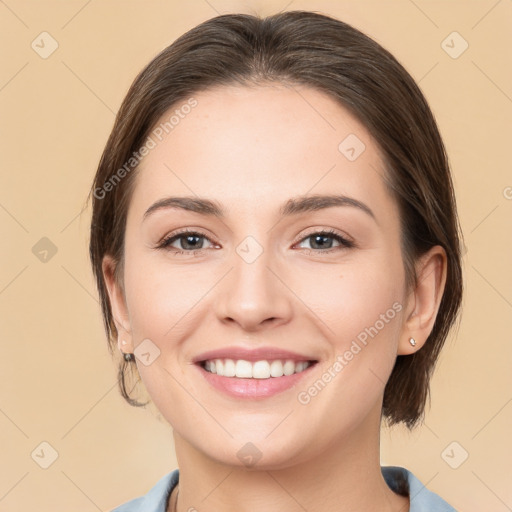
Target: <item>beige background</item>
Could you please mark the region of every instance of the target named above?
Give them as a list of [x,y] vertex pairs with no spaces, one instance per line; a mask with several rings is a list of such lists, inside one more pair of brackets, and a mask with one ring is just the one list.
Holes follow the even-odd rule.
[[[410,434],[401,429],[383,432],[382,463],[404,465],[460,511],[512,511],[511,463],[512,391],[511,362],[512,274],[510,270],[512,219],[512,177],[509,154],[512,111],[511,0],[460,1],[256,1],[192,0],[188,2],[129,0],[32,1],[0,0],[0,41],[2,64],[0,71],[0,220],[2,243],[0,270],[0,332],[1,354],[0,393],[0,511],[105,511],[147,491],[163,475],[176,467],[170,428],[153,409],[131,409],[117,393],[115,369],[108,353],[87,253],[89,208],[79,215],[115,114],[134,76],[155,54],[188,29],[218,13],[241,12],[268,14],[285,9],[309,9],[331,14],[363,30],[395,54],[421,86],[437,118],[451,159],[467,252],[465,256],[466,291],[461,329],[449,339],[433,382],[432,403],[424,425]],[[48,237],[58,250],[41,262],[42,238]],[[46,30],[58,42],[58,49],[44,60],[39,54],[52,48],[49,36],[37,36]],[[452,58],[466,40],[469,46],[458,58]],[[51,463],[52,448],[59,456],[46,470],[39,465]],[[470,457],[456,469],[450,468],[460,463],[467,451]]]

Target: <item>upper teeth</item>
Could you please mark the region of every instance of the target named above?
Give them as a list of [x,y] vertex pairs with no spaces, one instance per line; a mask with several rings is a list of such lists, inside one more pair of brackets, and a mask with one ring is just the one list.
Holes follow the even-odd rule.
[[205,362],[205,369],[210,372],[226,377],[251,378],[264,379],[272,377],[281,377],[284,375],[290,375],[301,372],[312,364],[306,361],[296,362],[292,360],[281,361],[277,360],[272,361],[262,360],[253,363],[245,360],[219,359],[214,360],[209,360]]

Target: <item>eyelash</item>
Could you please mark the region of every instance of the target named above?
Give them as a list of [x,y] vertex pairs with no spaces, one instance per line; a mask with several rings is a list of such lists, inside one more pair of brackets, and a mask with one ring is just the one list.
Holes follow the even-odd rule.
[[[321,254],[330,254],[336,250],[347,249],[356,247],[356,244],[352,241],[345,238],[331,228],[327,230],[315,231],[310,233],[303,237],[294,244],[302,242],[316,235],[331,237],[340,243],[340,245],[326,250],[302,248],[308,255],[312,253]],[[169,247],[175,241],[186,236],[195,235],[204,238],[213,243],[205,234],[193,230],[185,229],[166,237],[157,245],[156,249],[165,249],[177,254],[199,255],[201,252],[207,250],[203,248],[192,250],[183,250]]]

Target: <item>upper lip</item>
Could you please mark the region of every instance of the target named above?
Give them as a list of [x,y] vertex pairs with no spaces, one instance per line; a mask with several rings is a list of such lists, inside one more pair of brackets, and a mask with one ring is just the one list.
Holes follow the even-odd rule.
[[262,347],[255,349],[250,349],[242,347],[226,347],[216,350],[208,351],[200,354],[193,359],[193,363],[199,363],[208,360],[223,359],[244,360],[254,362],[262,360],[282,360],[305,361],[315,361],[317,360],[307,355],[292,352],[287,350],[270,347]]

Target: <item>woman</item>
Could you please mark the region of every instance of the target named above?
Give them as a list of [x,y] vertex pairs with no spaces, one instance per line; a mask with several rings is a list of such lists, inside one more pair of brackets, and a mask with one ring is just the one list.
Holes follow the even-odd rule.
[[159,54],[136,78],[120,109],[94,179],[90,253],[99,291],[110,348],[117,342],[120,353],[119,383],[122,395],[131,405],[144,405],[131,396],[129,377],[139,374],[149,396],[172,427],[179,468],[164,476],[148,494],[118,507],[114,511],[349,511],[447,511],[455,509],[427,489],[405,468],[379,466],[379,433],[382,419],[411,428],[422,419],[433,366],[459,310],[462,292],[459,226],[447,157],[433,115],[414,81],[392,55],[352,26],[319,14],[296,11],[261,19],[246,15],[220,15],[192,29]]

